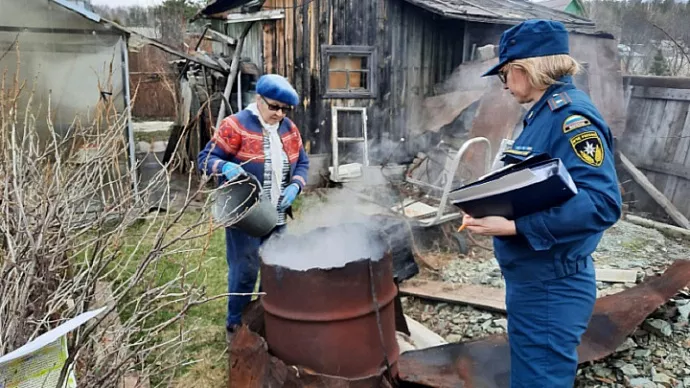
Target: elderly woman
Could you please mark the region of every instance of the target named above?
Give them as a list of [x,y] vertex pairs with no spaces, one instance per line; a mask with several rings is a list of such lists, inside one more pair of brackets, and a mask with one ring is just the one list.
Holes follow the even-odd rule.
[[591,254],[595,251],[604,231],[615,223],[621,215],[621,199],[614,162],[612,134],[604,119],[587,95],[573,85],[572,76],[578,72],[579,65],[569,54],[569,36],[562,23],[545,20],[529,20],[506,30],[501,37],[499,63],[483,75],[496,75],[519,103],[533,103],[524,119],[524,128],[511,149],[505,152],[504,161],[512,163],[541,152],[562,160],[578,189],[578,194],[560,206],[511,220],[500,217],[473,218],[465,215],[464,223],[471,232],[494,236],[495,254],[506,282],[506,300],[511,358],[510,387],[528,387],[573,388],[578,362],[577,348],[588,325],[596,298],[595,270]]
[[[277,75],[264,75],[258,80],[256,88],[257,99],[245,109],[224,119],[212,138],[198,156],[199,170],[209,175],[219,175],[221,184],[248,173],[256,177],[262,185],[262,198],[272,202],[278,211],[278,223],[272,233],[282,230],[286,223],[286,214],[292,216],[291,206],[306,184],[309,162],[297,127],[285,114],[300,102],[297,93],[284,77]],[[228,293],[249,293],[253,291],[257,278],[259,266],[258,250],[267,237],[256,238],[230,226],[225,230],[226,238],[226,258],[228,266]],[[226,324],[228,342],[232,338],[232,334],[241,321],[242,310],[250,301],[250,296],[229,296]]]

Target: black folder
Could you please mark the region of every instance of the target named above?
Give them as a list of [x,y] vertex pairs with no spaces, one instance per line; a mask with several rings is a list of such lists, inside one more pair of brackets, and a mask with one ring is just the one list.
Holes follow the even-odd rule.
[[578,190],[566,168],[560,159],[551,157],[547,154],[538,154],[515,164],[510,165],[489,174],[472,183],[449,192],[449,201],[467,214],[475,218],[479,218],[487,216],[502,216],[511,220],[560,205],[576,195]]

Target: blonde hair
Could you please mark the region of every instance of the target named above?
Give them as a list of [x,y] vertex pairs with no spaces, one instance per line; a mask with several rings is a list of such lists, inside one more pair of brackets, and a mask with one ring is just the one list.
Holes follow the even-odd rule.
[[502,70],[506,71],[513,67],[520,68],[525,72],[530,83],[535,89],[543,90],[556,83],[558,79],[566,75],[576,75],[581,69],[580,64],[573,58],[569,55],[565,54],[554,55],[521,59],[515,60],[505,65]]

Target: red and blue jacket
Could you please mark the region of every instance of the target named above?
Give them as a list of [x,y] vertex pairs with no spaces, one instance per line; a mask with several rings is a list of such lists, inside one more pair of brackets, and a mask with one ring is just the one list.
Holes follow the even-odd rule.
[[[258,118],[250,110],[243,110],[222,120],[220,125],[212,138],[198,156],[199,169],[208,175],[218,175],[221,186],[226,180],[221,173],[224,165],[228,162],[242,164],[242,168],[262,182],[264,174],[264,164],[265,160],[263,138],[263,128]],[[309,166],[309,160],[303,145],[300,133],[296,125],[287,117],[282,120],[278,130],[283,144],[283,148],[288,157],[290,165],[290,183],[297,183],[301,191],[307,183],[307,174]]]

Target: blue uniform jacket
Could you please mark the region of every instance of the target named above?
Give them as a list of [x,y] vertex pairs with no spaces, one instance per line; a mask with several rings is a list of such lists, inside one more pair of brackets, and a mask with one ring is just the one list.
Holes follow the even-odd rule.
[[[263,129],[259,120],[250,110],[243,110],[222,120],[215,134],[198,156],[199,169],[209,175],[219,174],[219,184],[221,185],[227,180],[221,173],[223,166],[227,161],[242,165],[243,169],[257,178],[263,184],[265,158],[264,154]],[[290,164],[290,182],[298,185],[301,191],[306,186],[309,161],[298,128],[289,118],[283,118],[278,131]]]
[[605,230],[620,219],[622,203],[615,166],[612,135],[608,126],[587,95],[573,85],[571,76],[561,78],[561,84],[552,85],[540,100],[536,102],[524,118],[524,129],[515,141],[513,147],[504,153],[504,161],[512,163],[533,154],[544,152],[562,160],[578,189],[578,194],[563,205],[515,219],[517,236],[494,237],[495,254],[505,278],[522,281],[554,279],[576,273],[595,250]]

